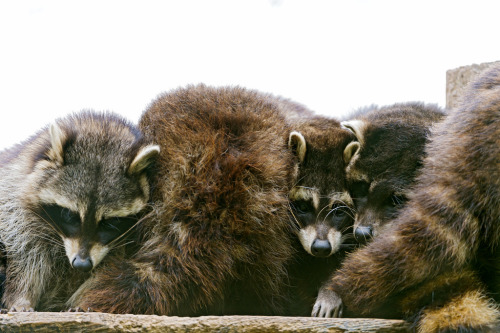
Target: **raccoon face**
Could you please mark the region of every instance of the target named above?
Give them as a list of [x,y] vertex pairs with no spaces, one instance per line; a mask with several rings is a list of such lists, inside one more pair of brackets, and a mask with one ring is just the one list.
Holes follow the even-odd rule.
[[402,193],[398,193],[396,189],[391,185],[389,181],[384,182],[383,180],[368,182],[361,180],[359,181],[353,181],[349,187],[356,211],[354,225],[354,236],[359,243],[365,243],[379,234],[386,222],[392,220],[397,214],[397,213],[407,200],[406,196]]
[[99,264],[110,250],[110,243],[126,233],[139,219],[137,215],[106,217],[99,220],[90,214],[83,215],[68,208],[55,204],[41,204],[39,216],[45,221],[53,225],[62,238],[67,256],[73,268],[83,271],[89,271],[94,267]]
[[299,172],[298,181],[289,194],[291,213],[292,217],[298,226],[298,237],[305,250],[310,254],[317,257],[327,257],[335,253],[345,246],[344,242],[352,236],[352,225],[353,221],[352,208],[353,203],[347,190],[344,173],[344,166],[342,156],[342,151],[347,143],[353,137],[334,126],[326,131],[308,133],[307,150],[305,137],[299,132],[290,133],[289,145],[296,154],[299,160]]
[[317,257],[327,257],[338,251],[343,243],[347,238],[346,231],[351,231],[352,222],[351,203],[348,193],[337,193],[327,196],[321,196],[318,189],[297,186],[292,189],[290,196],[290,204],[293,217],[299,226],[298,236],[301,243],[305,250],[310,254]]
[[[414,154],[402,148],[401,153],[395,154],[396,148],[387,147],[389,139],[388,129],[373,129],[363,121],[356,120],[342,123],[356,134],[357,140],[348,145],[344,153],[344,159],[346,163],[346,177],[350,194],[353,200],[356,212],[353,230],[356,241],[363,244],[379,234],[383,226],[394,217],[407,200],[405,191],[412,179],[413,173],[407,171],[416,169],[415,163],[408,163],[407,155]],[[393,146],[398,146],[397,137],[390,142]],[[410,161],[417,160],[413,156]]]
[[67,256],[73,268],[83,271],[88,271],[97,266],[118,241],[139,221],[139,215],[147,205],[149,198],[149,185],[145,171],[160,151],[158,146],[141,144],[139,134],[134,132],[134,128],[115,117],[85,113],[79,117],[72,118],[52,126],[49,131],[50,144],[35,165],[31,176],[36,187],[29,192],[34,193],[32,200],[32,209],[43,222],[49,224],[61,238]]

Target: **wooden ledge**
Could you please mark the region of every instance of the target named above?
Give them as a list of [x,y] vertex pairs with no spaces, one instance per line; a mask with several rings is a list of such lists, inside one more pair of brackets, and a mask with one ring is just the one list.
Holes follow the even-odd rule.
[[118,315],[103,313],[16,312],[4,314],[0,314],[0,332],[7,332],[173,332],[232,332],[236,333],[247,332],[329,332],[410,332],[408,325],[404,321],[398,320],[366,319],[334,319],[299,317],[245,316],[216,316],[194,317],[176,317],[145,315]]

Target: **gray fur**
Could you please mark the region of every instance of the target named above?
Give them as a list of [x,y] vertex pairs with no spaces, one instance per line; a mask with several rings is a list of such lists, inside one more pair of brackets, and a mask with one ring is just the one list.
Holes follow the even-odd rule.
[[[127,212],[134,214],[144,207],[149,198],[149,194],[144,167],[152,161],[154,145],[146,145],[139,131],[133,126],[116,115],[85,111],[57,120],[51,127],[46,127],[24,142],[0,153],[0,241],[4,244],[7,263],[7,273],[3,303],[6,308],[45,310],[59,310],[70,295],[91,274],[73,269],[64,241],[81,245],[78,254],[82,256],[85,247],[87,256],[97,241],[97,237],[86,239],[83,233],[95,234],[101,222],[96,216],[111,217],[114,213],[124,217]],[[68,237],[56,223],[50,223],[41,214],[44,210],[41,205],[53,205],[53,203],[81,217],[79,235]],[[135,156],[145,155],[145,160],[135,162],[138,172],[132,175],[126,174]],[[93,263],[94,268],[112,247],[110,243],[99,247],[101,257]],[[84,231],[83,223],[92,224]]]

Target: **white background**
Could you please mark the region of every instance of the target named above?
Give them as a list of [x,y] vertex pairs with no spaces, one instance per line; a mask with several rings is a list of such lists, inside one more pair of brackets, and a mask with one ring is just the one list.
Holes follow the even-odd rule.
[[55,118],[80,109],[113,110],[136,122],[147,105],[160,93],[186,84],[203,82],[212,85],[239,85],[291,98],[306,105],[319,113],[339,117],[356,108],[371,104],[383,105],[407,101],[421,101],[445,105],[445,70],[471,64],[500,60],[500,30],[498,1],[406,0],[194,0],[164,1],[88,0],[84,1],[0,0],[0,149],[26,138]]

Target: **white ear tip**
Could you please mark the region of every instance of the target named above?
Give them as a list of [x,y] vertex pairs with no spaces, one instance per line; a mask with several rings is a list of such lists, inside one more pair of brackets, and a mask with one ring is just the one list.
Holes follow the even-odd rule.
[[360,145],[360,143],[356,141],[353,141],[348,144],[344,150],[343,156],[344,160],[345,163],[348,164],[353,160],[353,157],[359,153]]
[[129,169],[129,173],[136,173],[141,171],[147,167],[150,164],[153,157],[159,154],[160,150],[160,145],[149,145],[144,147],[139,151],[134,159],[130,165]]
[[148,145],[142,150],[148,154],[150,154],[154,152],[159,153],[160,151],[160,146],[158,145]]
[[354,134],[356,134],[353,128],[351,123],[353,122],[351,121],[342,121],[340,124],[342,129],[344,129],[348,130]]
[[303,162],[305,158],[306,150],[306,142],[304,137],[300,132],[296,131],[291,131],[289,137],[289,141],[288,143],[289,147],[294,147],[292,146],[296,145],[296,152],[300,162]]
[[57,164],[59,165],[63,163],[63,143],[65,140],[65,134],[56,122],[55,122],[50,125],[49,129],[49,133],[51,145],[51,149],[49,153],[50,158]]

